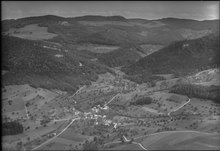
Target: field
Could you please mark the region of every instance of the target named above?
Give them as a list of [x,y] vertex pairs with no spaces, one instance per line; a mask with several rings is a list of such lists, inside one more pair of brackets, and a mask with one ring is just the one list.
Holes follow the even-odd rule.
[[29,145],[28,143],[30,143],[31,141],[35,141],[43,138],[49,134],[50,133],[56,131],[56,129],[57,129],[64,124],[66,123],[64,122],[60,122],[56,124],[52,123],[47,127],[41,127],[41,125],[37,122],[28,125],[26,125],[32,121],[29,120],[24,123],[26,127],[27,126],[30,127],[29,130],[24,132],[24,133],[16,135],[6,136],[3,137],[3,141],[6,146],[9,144],[10,144],[10,147],[16,147],[16,146],[18,142],[22,142],[28,149]]
[[[77,146],[81,147],[80,146],[87,138],[88,137],[78,134],[74,133],[69,129],[67,130],[62,134],[58,137],[49,143],[44,147],[41,149],[47,150],[51,150],[55,149],[57,150],[56,146],[57,147],[61,150],[65,150],[74,149],[78,148],[75,146]],[[60,146],[57,146],[58,144]]]
[[4,33],[4,34],[16,37],[27,39],[33,40],[37,40],[50,39],[55,37],[58,35],[51,33],[47,32],[47,28],[49,27],[41,27],[37,25],[39,24],[33,24],[29,25],[24,26],[26,27],[20,28],[12,28],[7,32]]
[[213,150],[220,149],[219,140],[220,142],[219,134],[212,134],[200,133],[192,132],[188,131],[190,132],[172,132],[162,133],[152,136],[148,136],[142,140],[140,139],[143,145],[151,150],[186,150],[190,149],[205,150]]
[[[60,94],[44,89],[40,88],[36,89],[28,85],[10,85],[12,86],[7,86],[3,88],[3,105],[4,117],[7,117],[11,119],[23,119],[31,117],[33,113],[34,115],[41,119],[43,118],[41,117],[45,115],[38,116],[35,114],[40,114],[39,109],[40,109],[46,104],[58,96]],[[41,115],[43,111],[44,110],[41,110]],[[48,109],[49,108],[45,109],[48,110]],[[38,111],[35,110],[38,109]]]

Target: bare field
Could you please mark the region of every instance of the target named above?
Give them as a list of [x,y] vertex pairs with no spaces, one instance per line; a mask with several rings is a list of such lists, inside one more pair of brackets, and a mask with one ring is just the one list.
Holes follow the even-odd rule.
[[210,69],[202,71],[193,75],[188,77],[188,78],[192,83],[200,85],[209,86],[214,85],[219,86],[220,84],[220,72],[218,68],[212,68],[214,69]]
[[79,51],[82,50],[86,50],[90,51],[94,53],[107,53],[115,50],[119,48],[118,46],[110,46],[100,45],[96,45],[88,44],[90,45],[85,45],[81,46],[83,45],[77,47],[77,51],[78,49]]

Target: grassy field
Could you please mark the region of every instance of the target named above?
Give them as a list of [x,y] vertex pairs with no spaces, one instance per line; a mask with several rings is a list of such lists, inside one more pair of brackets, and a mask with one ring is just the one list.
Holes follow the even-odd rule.
[[3,104],[3,109],[4,113],[18,111],[26,109],[24,107],[24,100],[23,102],[22,98],[16,98],[12,101],[6,101],[8,102],[4,101]]
[[49,27],[39,27],[38,24],[33,24],[29,25],[24,26],[26,27],[20,28],[12,28],[7,32],[5,32],[5,34],[9,34],[11,36],[27,39],[33,40],[37,40],[50,39],[55,37],[58,35],[51,33],[47,32],[47,28]]
[[77,134],[70,129],[67,130],[58,137],[61,138],[62,138],[70,140],[76,142],[80,142],[84,141],[87,137],[88,136],[82,136],[84,135]]
[[[42,147],[42,149],[47,150],[52,150],[56,149],[57,150],[56,146],[57,147],[61,150],[68,150],[79,149],[85,141],[85,140],[90,138],[89,136],[81,135],[75,132],[71,129],[68,129],[65,131],[59,136],[46,145]],[[60,146],[57,146],[58,144]]]

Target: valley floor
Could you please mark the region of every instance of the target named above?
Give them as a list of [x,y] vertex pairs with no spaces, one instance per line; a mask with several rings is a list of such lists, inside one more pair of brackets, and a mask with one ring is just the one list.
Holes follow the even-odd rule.
[[[220,129],[218,125],[220,124],[220,105],[210,100],[206,100],[195,98],[189,98],[184,95],[175,94],[168,91],[169,85],[173,85],[173,79],[168,79],[165,81],[159,81],[155,87],[150,87],[145,84],[139,85],[123,78],[123,74],[118,70],[119,75],[113,76],[101,75],[97,81],[88,86],[81,86],[74,94],[70,95],[65,92],[33,88],[28,85],[19,85],[5,86],[2,91],[3,93],[3,122],[13,121],[17,121],[22,124],[24,128],[23,133],[15,135],[3,136],[3,149],[31,150],[76,150],[81,149],[128,150],[185,149],[208,149],[213,150],[220,149],[219,140],[220,142]],[[146,97],[152,98],[151,103],[142,105],[135,105],[130,103],[134,101]],[[166,90],[160,86],[166,82]],[[194,80],[193,76],[188,79]],[[198,81],[202,84],[204,80]]]

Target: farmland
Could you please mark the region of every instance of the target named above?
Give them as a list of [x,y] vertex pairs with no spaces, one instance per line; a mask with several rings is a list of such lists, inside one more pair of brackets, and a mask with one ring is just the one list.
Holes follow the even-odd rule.
[[[35,149],[33,150],[43,149],[50,150],[55,149],[74,150],[86,148],[95,148],[109,150],[133,150],[131,149],[143,150],[143,147],[150,149],[181,149],[195,148],[219,149],[219,145],[217,145],[220,130],[218,126],[219,122],[220,106],[211,100],[205,100],[197,98],[189,98],[188,96],[169,92],[166,90],[180,82],[180,79],[171,76],[167,76],[167,80],[158,81],[154,87],[142,84],[138,84],[123,78],[123,73],[117,71],[115,75],[108,73],[99,75],[99,78],[90,85],[82,86],[73,94],[40,88],[34,88],[28,85],[16,85],[6,86],[2,89],[3,95],[4,114],[3,119],[7,121],[11,121],[16,120],[24,126],[24,132],[15,136],[5,136],[3,139],[5,148],[11,147],[18,148]],[[165,82],[167,87],[162,86]],[[118,69],[113,70],[118,71]]]

